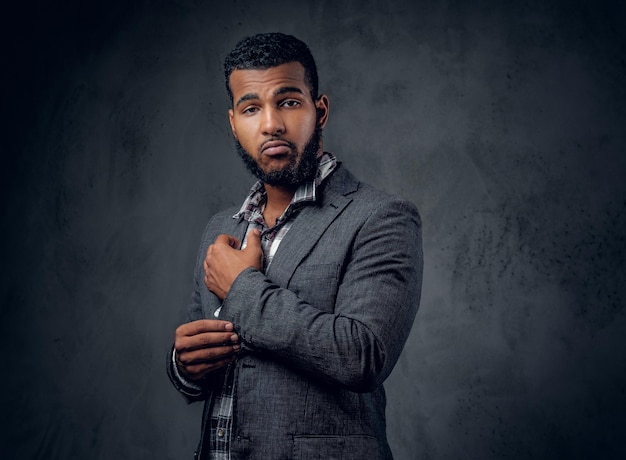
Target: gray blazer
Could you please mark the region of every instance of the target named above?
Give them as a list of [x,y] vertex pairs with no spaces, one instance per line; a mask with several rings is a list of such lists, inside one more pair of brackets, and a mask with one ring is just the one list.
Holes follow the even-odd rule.
[[[266,274],[250,268],[239,274],[224,302],[219,317],[233,322],[244,346],[235,365],[235,393],[232,447],[232,458],[269,459],[390,459],[391,455],[385,432],[385,394],[382,384],[394,367],[410,331],[419,304],[422,276],[421,222],[415,205],[358,182],[341,164],[320,188],[317,203],[303,208],[280,245]],[[193,296],[188,311],[189,321],[211,317],[222,302],[204,286],[202,264],[207,248],[219,234],[226,233],[243,240],[248,222],[231,218],[238,210],[231,209],[214,216],[208,224],[202,238],[195,271]],[[204,391],[194,395],[172,375],[170,363],[169,376],[188,401],[206,400],[199,457],[204,459],[209,429],[207,423],[212,392],[219,391],[224,372],[217,371],[207,382]]]

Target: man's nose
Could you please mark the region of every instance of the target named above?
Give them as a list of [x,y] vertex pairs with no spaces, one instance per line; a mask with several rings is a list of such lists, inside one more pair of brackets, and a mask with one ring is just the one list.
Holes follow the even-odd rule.
[[268,135],[272,136],[284,133],[285,129],[285,125],[279,110],[273,108],[267,109],[263,112],[262,130],[264,135]]

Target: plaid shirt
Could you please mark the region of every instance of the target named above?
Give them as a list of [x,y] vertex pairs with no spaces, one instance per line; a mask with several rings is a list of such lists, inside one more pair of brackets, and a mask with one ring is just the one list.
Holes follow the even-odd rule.
[[[316,189],[330,174],[336,168],[337,160],[331,153],[324,153],[320,160],[316,177],[313,181],[301,184],[296,191],[289,206],[277,220],[274,226],[270,228],[266,225],[263,215],[267,197],[263,182],[257,181],[253,186],[238,213],[233,216],[234,219],[243,219],[248,221],[248,228],[241,249],[245,248],[247,241],[247,236],[252,230],[257,229],[261,231],[261,239],[264,256],[262,271],[266,272],[282,240],[291,227],[299,211],[305,206],[316,201]],[[211,409],[210,432],[210,460],[229,460],[233,417],[234,375],[233,368],[235,363],[231,363],[227,368],[221,392],[214,395]],[[174,370],[181,381],[193,389],[200,390],[198,386],[185,380],[177,371],[175,364]],[[218,318],[221,307],[213,314]]]
[[316,187],[336,168],[336,158],[329,153],[324,153],[320,160],[315,181],[301,184],[296,191],[289,206],[277,220],[273,227],[268,228],[263,217],[266,201],[266,193],[263,183],[259,181],[254,185],[238,213],[232,217],[236,219],[244,219],[249,222],[248,228],[241,249],[245,248],[247,243],[247,236],[252,230],[257,229],[261,232],[261,240],[264,254],[263,271],[266,272],[280,243],[290,228],[300,209],[316,200]]

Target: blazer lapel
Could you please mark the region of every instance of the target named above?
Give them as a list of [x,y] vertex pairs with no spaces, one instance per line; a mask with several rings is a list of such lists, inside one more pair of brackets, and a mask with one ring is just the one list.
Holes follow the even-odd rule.
[[[243,219],[239,219],[227,218],[217,231],[220,233],[234,236],[241,241],[244,239],[246,230],[248,226],[248,222]],[[210,293],[207,288],[206,292],[210,294],[206,295],[206,300],[203,306],[204,317],[208,319],[215,319],[214,313],[221,308],[222,301],[216,296]],[[232,216],[236,211],[234,210],[230,215]]]
[[241,219],[231,219],[223,233],[234,236],[239,239],[243,243],[249,223],[245,219],[239,218]]
[[267,277],[280,286],[287,286],[289,281],[295,270],[301,262],[310,252],[321,236],[334,220],[352,200],[348,195],[358,188],[358,182],[345,168],[339,167],[328,179],[324,189],[320,191],[322,195],[317,204],[304,207],[294,221],[290,229],[285,236],[278,249],[267,272]]

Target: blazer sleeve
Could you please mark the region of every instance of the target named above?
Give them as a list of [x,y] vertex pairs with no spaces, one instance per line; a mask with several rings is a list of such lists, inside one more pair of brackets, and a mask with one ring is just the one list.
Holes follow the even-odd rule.
[[286,288],[277,286],[261,272],[248,268],[237,277],[224,301],[220,317],[232,321],[244,345],[250,349],[271,354],[274,358],[322,380],[358,392],[372,391],[386,379],[398,359],[413,323],[420,300],[423,262],[420,217],[413,203],[397,199],[380,202],[374,209],[370,206],[366,215],[354,228],[354,233],[349,240],[351,247],[344,251],[349,256],[342,269],[334,305],[324,310],[315,307]]
[[[203,232],[198,253],[196,259],[193,280],[193,288],[191,298],[187,308],[187,322],[208,318],[214,319],[213,312],[219,307],[220,301],[206,290],[203,281],[203,263],[207,248],[221,231],[230,231],[234,229],[221,229],[219,222],[230,222],[230,217],[234,212],[234,208],[217,214],[210,219]],[[188,403],[208,399],[211,393],[211,385],[215,382],[219,382],[223,377],[224,372],[219,370],[209,374],[201,382],[189,382],[181,376],[177,369],[173,356],[173,344],[167,355],[166,367],[167,375],[174,386]]]
[[201,385],[189,382],[181,376],[176,367],[174,356],[174,350],[173,347],[167,353],[166,367],[167,375],[174,386],[184,398],[187,403],[190,403],[203,400],[207,398],[206,385]]

